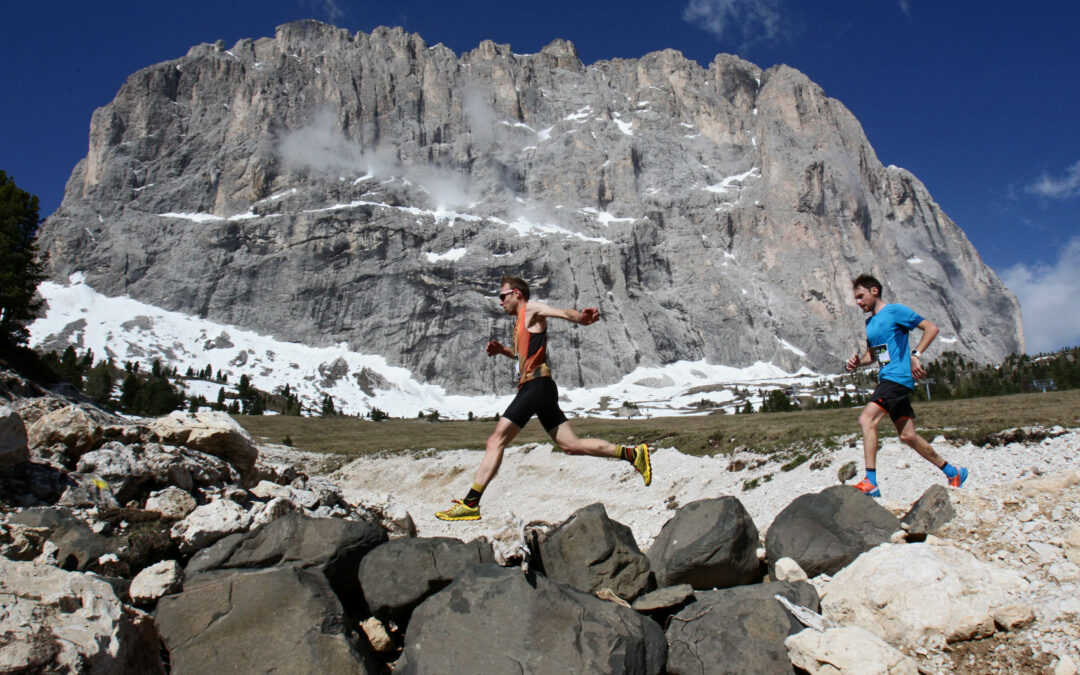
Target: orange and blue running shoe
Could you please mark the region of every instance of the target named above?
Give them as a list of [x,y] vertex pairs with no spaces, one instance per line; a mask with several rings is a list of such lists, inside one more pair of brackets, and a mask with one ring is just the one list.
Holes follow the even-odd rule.
[[958,467],[957,472],[954,476],[948,479],[949,486],[958,488],[962,487],[968,476],[969,472],[967,468]]
[[859,483],[853,486],[854,488],[866,494],[871,497],[877,498],[881,497],[881,493],[877,485],[876,485],[865,478]]

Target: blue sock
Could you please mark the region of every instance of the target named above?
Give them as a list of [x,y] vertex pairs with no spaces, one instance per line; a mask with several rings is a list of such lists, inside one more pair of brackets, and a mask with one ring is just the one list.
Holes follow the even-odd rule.
[[866,477],[873,485],[877,486],[876,469],[866,469]]
[[947,462],[942,468],[942,470],[949,479],[957,475],[958,471],[957,469]]

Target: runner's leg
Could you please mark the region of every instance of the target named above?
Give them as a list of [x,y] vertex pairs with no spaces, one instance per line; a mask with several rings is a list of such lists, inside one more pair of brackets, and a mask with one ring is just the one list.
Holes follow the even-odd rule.
[[944,467],[946,462],[933,448],[929,442],[928,442],[916,432],[913,420],[909,418],[902,418],[896,422],[896,427],[901,441],[911,447],[919,454],[940,469]]
[[486,487],[496,474],[501,464],[505,448],[517,435],[522,429],[505,417],[499,417],[495,431],[488,437],[485,454],[477,471],[474,482],[478,485]]
[[859,417],[859,423],[862,429],[865,469],[871,471],[876,470],[876,457],[878,446],[877,424],[888,414],[883,408],[875,403],[868,403]]
[[564,422],[548,432],[551,437],[567,454],[576,455],[584,455],[621,458],[621,452],[619,447],[602,439],[592,438],[581,439],[576,436],[569,422]]

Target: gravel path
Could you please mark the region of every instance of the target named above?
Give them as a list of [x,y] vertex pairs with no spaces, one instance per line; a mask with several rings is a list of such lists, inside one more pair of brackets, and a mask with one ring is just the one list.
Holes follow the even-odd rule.
[[[840,449],[825,450],[818,456],[830,459],[828,466],[815,470],[822,462],[807,462],[787,472],[780,469],[784,462],[746,453],[732,457],[692,457],[662,446],[653,452],[653,483],[649,488],[625,461],[568,456],[546,444],[517,446],[507,449],[498,477],[489,486],[482,503],[482,521],[446,523],[435,518],[433,513],[449,506],[451,499],[460,499],[469,488],[483,452],[470,450],[414,453],[387,457],[368,457],[355,460],[329,477],[347,492],[384,494],[411,513],[421,536],[449,536],[467,540],[499,531],[510,518],[559,524],[582,506],[603,502],[610,517],[632,528],[640,548],[645,551],[677,507],[701,499],[734,494],[744,503],[762,534],[780,511],[797,496],[838,484],[837,469],[847,462],[856,461],[860,479],[863,465],[861,445],[853,435]],[[969,444],[953,446],[940,437],[933,441],[935,449],[952,464],[971,469],[966,489],[987,493],[1026,477],[1080,468],[1080,429],[1073,429],[1038,443],[1014,443],[989,449]],[[885,439],[878,457],[878,474],[885,507],[905,510],[932,484],[946,481],[942,473],[896,439]],[[752,469],[728,471],[733,460],[744,460]],[[743,482],[756,477],[760,486],[744,492]]]

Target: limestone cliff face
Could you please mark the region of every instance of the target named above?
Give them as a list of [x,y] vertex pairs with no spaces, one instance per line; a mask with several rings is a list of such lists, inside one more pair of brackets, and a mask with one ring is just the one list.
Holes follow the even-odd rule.
[[797,70],[780,66],[766,70],[721,53],[707,69],[671,50],[584,66],[569,42],[558,41],[529,56],[487,41],[463,56],[395,28],[355,34],[309,20],[281,26],[274,38],[193,47],[185,57],[137,71],[92,121],[88,156],[75,167],[61,208],[44,224],[39,238],[57,279],[81,270],[93,288],[316,346],[344,341],[460,393],[490,389],[494,371],[481,346],[491,337],[508,338],[510,319],[501,316],[494,297],[502,273],[520,274],[533,284],[535,296],[558,306],[599,306],[604,320],[588,329],[553,321],[552,362],[564,386],[612,382],[637,367],[691,359],[740,366],[761,360],[834,372],[861,343],[863,318],[851,299],[850,279],[866,270],[886,282],[886,298],[910,305],[943,328],[938,350],[953,349],[981,361],[995,361],[1023,347],[1018,303],[917,179],[903,169],[881,166],[853,115]]

